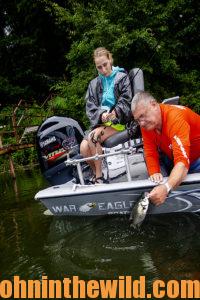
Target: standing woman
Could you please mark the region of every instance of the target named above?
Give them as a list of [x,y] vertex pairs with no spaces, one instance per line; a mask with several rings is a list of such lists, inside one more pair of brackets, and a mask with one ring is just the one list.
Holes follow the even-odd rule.
[[[102,155],[102,149],[101,144],[108,138],[113,135],[118,131],[121,131],[125,129],[125,125],[131,118],[131,113],[130,109],[132,97],[131,84],[127,74],[123,68],[115,67],[113,65],[113,60],[112,55],[105,47],[99,47],[94,52],[93,57],[96,68],[98,72],[98,76],[89,83],[88,89],[86,95],[86,113],[90,121],[92,131],[89,134],[82,142],[80,147],[80,151],[83,157],[87,157],[95,155],[97,153]],[[106,183],[102,173],[102,169],[101,160],[95,160],[93,161],[88,161],[88,163],[92,169],[94,175],[92,179],[92,183]],[[120,124],[113,125],[112,121],[118,119]]]

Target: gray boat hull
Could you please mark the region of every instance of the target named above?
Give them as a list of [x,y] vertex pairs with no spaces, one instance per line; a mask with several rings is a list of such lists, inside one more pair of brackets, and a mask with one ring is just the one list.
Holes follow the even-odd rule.
[[[51,187],[37,193],[35,197],[36,199],[41,201],[44,205],[53,215],[62,216],[66,215],[75,216],[98,216],[102,215],[129,214],[133,206],[138,200],[144,191],[149,191],[154,187],[153,183],[146,179],[142,180],[138,180],[130,182],[122,182],[98,185],[75,185],[72,183]],[[148,211],[148,214],[158,214],[180,212],[200,212],[200,174],[190,174],[176,191],[172,191],[169,195],[164,204],[157,206],[150,204]]]

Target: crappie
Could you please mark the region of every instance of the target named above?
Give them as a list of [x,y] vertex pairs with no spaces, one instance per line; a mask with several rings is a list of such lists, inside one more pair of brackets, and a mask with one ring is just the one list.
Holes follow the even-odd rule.
[[134,227],[140,226],[145,218],[149,205],[149,194],[145,192],[143,192],[141,197],[135,205],[133,206],[131,214],[129,220],[131,221],[131,225],[129,226],[136,228]]

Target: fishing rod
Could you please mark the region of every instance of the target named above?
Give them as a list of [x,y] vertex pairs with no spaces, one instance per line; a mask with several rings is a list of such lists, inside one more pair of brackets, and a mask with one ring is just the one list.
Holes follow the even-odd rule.
[[154,51],[152,55],[150,57],[148,61],[144,64],[143,65],[142,67],[139,67],[136,73],[133,77],[132,79],[133,81],[135,77],[136,77],[140,70],[142,71],[142,70],[147,64],[151,62],[152,59],[156,53],[156,50],[159,45],[159,40],[154,47],[153,50]]

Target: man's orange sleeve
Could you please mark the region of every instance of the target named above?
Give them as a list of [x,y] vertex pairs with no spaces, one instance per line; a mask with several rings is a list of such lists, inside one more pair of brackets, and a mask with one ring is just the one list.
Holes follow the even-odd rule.
[[147,165],[147,169],[150,176],[156,173],[160,173],[159,155],[158,153],[157,146],[155,142],[155,134],[152,132],[148,132],[142,129],[142,135],[144,143],[144,148],[145,160]]
[[175,119],[171,125],[169,133],[171,140],[172,144],[172,148],[174,160],[174,165],[175,165],[179,162],[183,162],[186,168],[189,169],[190,161],[189,159],[190,155],[190,127],[188,123],[182,118],[175,118]]

